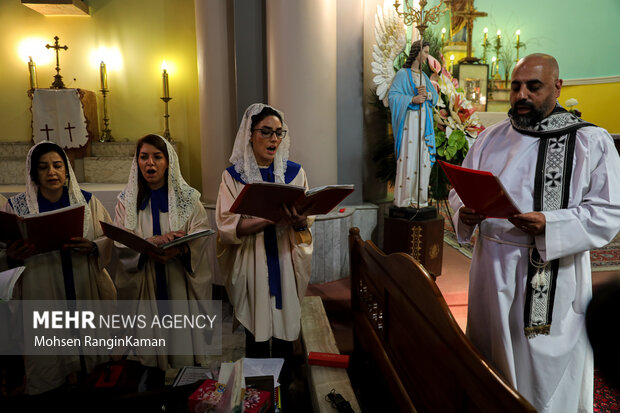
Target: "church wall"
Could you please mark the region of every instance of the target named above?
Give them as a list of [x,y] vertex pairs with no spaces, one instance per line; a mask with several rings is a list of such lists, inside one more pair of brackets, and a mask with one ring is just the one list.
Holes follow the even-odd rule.
[[238,125],[236,117],[235,70],[234,62],[233,3],[219,0],[195,0],[197,28],[199,85],[200,89],[200,114],[202,151],[201,156],[202,163],[197,164],[201,167],[203,184],[202,199],[209,203],[215,203],[223,170],[229,165],[228,159],[231,153]]
[[[3,66],[0,79],[3,97],[0,101],[0,142],[29,141],[31,136],[30,100],[26,94],[29,87],[28,65],[18,54],[18,46],[22,40],[34,37],[51,44],[55,35],[60,36],[60,45],[68,45],[69,50],[60,52],[61,74],[66,87],[76,87],[98,92],[99,108],[102,108],[99,78],[99,60],[92,54],[101,47],[119,50],[121,62],[108,61],[108,111],[112,133],[116,140],[135,140],[148,133],[162,133],[164,128],[162,93],[162,61],[167,60],[170,76],[170,131],[173,139],[179,142],[182,172],[191,185],[200,188],[200,149],[198,109],[198,87],[196,57],[196,41],[193,0],[179,0],[172,2],[164,0],[87,0],[91,11],[90,17],[46,17],[24,6],[18,1],[0,1],[0,25],[3,29],[3,40],[0,44],[0,52],[3,57]],[[53,80],[55,59],[45,64],[36,61],[39,87],[49,87]]]
[[564,107],[566,99],[573,98],[577,99],[579,103],[576,108],[582,112],[583,119],[606,129],[611,133],[616,134],[620,134],[620,118],[616,113],[620,96],[620,82],[616,83],[610,83],[586,85],[563,86],[558,100]]
[[301,163],[307,173],[310,187],[336,183],[338,179],[337,148],[337,51],[335,39],[337,35],[337,13],[336,3],[331,0],[301,0],[297,1],[281,0],[267,0],[266,8],[268,103],[282,110],[290,132],[291,146],[289,159]]
[[347,205],[360,205],[363,200],[363,170],[362,166],[363,154],[363,107],[362,103],[363,89],[363,49],[362,45],[363,27],[363,0],[338,0],[337,5],[337,125],[338,147],[338,184],[354,184],[356,189],[343,203]]
[[239,125],[246,109],[250,104],[261,102],[267,102],[266,48],[265,17],[265,0],[248,1],[244,0],[234,0],[234,38],[236,93],[237,101],[236,124]]
[[[527,54],[540,52],[554,55],[558,60],[562,79],[577,79],[620,75],[620,55],[614,52],[617,48],[620,35],[620,27],[617,22],[620,12],[620,3],[616,0],[598,0],[594,2],[584,2],[580,0],[554,0],[548,1],[532,0],[510,1],[484,0],[475,0],[474,4],[477,10],[488,13],[487,17],[478,18],[475,22],[473,39],[474,55],[482,56],[482,43],[484,26],[489,28],[489,39],[494,45],[497,29],[502,30],[502,39],[509,38],[514,46],[515,40],[515,33],[518,28],[521,32],[521,41],[526,43],[526,48],[520,51],[520,58]],[[433,29],[439,31],[445,23],[441,23]]]

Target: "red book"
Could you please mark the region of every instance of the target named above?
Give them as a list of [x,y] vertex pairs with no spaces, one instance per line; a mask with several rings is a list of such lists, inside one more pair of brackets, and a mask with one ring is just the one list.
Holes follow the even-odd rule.
[[[217,406],[221,399],[225,390],[225,385],[217,382],[216,380],[208,379],[203,382],[199,387],[189,398],[188,403],[189,411],[194,413],[199,405],[202,411],[208,411],[208,409]],[[244,396],[244,413],[261,413],[267,411],[271,405],[271,393],[253,388],[246,388]]]
[[330,185],[314,188],[307,191],[301,186],[267,182],[259,182],[245,185],[243,189],[231,207],[230,212],[264,218],[278,223],[284,214],[281,210],[282,204],[295,206],[298,213],[306,213],[312,215],[327,214],[351,193],[355,190],[353,185]]
[[478,213],[482,214],[489,218],[507,218],[521,213],[498,178],[490,172],[470,169],[446,163],[442,161],[438,161],[456,192],[467,207],[473,209]]
[[35,253],[37,254],[59,249],[70,241],[71,238],[83,236],[84,213],[84,205],[75,205],[51,211],[28,215],[22,217],[15,214],[0,211],[0,241],[14,241],[22,239],[26,239],[35,245]]
[[349,356],[340,354],[331,353],[313,352],[309,352],[308,357],[308,364],[313,365],[317,365],[331,367],[348,368],[349,364]]

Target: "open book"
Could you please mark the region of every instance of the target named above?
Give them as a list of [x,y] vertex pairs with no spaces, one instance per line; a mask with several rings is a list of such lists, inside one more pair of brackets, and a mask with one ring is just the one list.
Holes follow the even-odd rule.
[[20,266],[4,271],[0,272],[0,300],[5,301],[11,300],[13,292],[14,286],[26,267]]
[[26,239],[34,244],[36,254],[58,249],[69,242],[72,237],[83,237],[84,211],[84,205],[74,205],[56,210],[36,214],[32,214],[22,217],[15,214],[0,211],[0,241],[6,242]]
[[211,229],[201,230],[175,239],[167,243],[158,246],[123,228],[101,221],[100,221],[104,235],[111,239],[120,243],[140,253],[146,253],[150,251],[160,255],[164,254],[165,250],[171,247],[182,244],[197,238],[210,235],[215,233],[215,231]]
[[510,196],[498,177],[487,171],[475,170],[453,165],[439,160],[439,163],[446,174],[453,187],[465,205],[479,213],[491,218],[508,218],[514,215],[521,213]]
[[284,215],[281,208],[282,204],[294,206],[299,214],[316,215],[328,213],[351,193],[355,190],[353,185],[330,185],[318,187],[306,191],[304,187],[279,183],[263,182],[246,184],[243,189],[231,207],[230,212],[260,217],[276,222],[280,221]]
[[210,367],[196,366],[183,366],[178,372],[172,384],[172,387],[176,387],[185,385],[195,383],[199,381],[202,382],[207,379],[213,379],[212,371]]

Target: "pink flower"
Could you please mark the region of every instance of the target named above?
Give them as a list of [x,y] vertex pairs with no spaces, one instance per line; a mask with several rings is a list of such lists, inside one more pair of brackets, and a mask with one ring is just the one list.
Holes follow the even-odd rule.
[[441,72],[442,66],[439,61],[432,56],[430,55],[428,55],[428,64],[431,70],[437,74]]

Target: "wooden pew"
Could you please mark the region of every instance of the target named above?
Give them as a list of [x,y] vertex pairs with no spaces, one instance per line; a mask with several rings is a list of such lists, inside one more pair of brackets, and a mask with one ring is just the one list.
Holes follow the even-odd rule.
[[[335,413],[336,411],[324,397],[333,389],[343,396],[350,404],[355,413],[361,412],[360,408],[350,382],[346,369],[313,365],[308,367],[308,385],[313,405],[314,412]],[[320,297],[316,296],[305,296],[302,301],[301,318],[301,337],[307,359],[308,352],[340,353],[339,351]]]
[[398,253],[386,256],[371,242],[360,239],[358,228],[351,228],[349,238],[351,266],[352,298],[356,354],[369,355],[380,372],[399,411],[404,412],[535,412],[534,407],[507,383],[473,346],[455,321],[440,291],[427,271],[409,255]]

